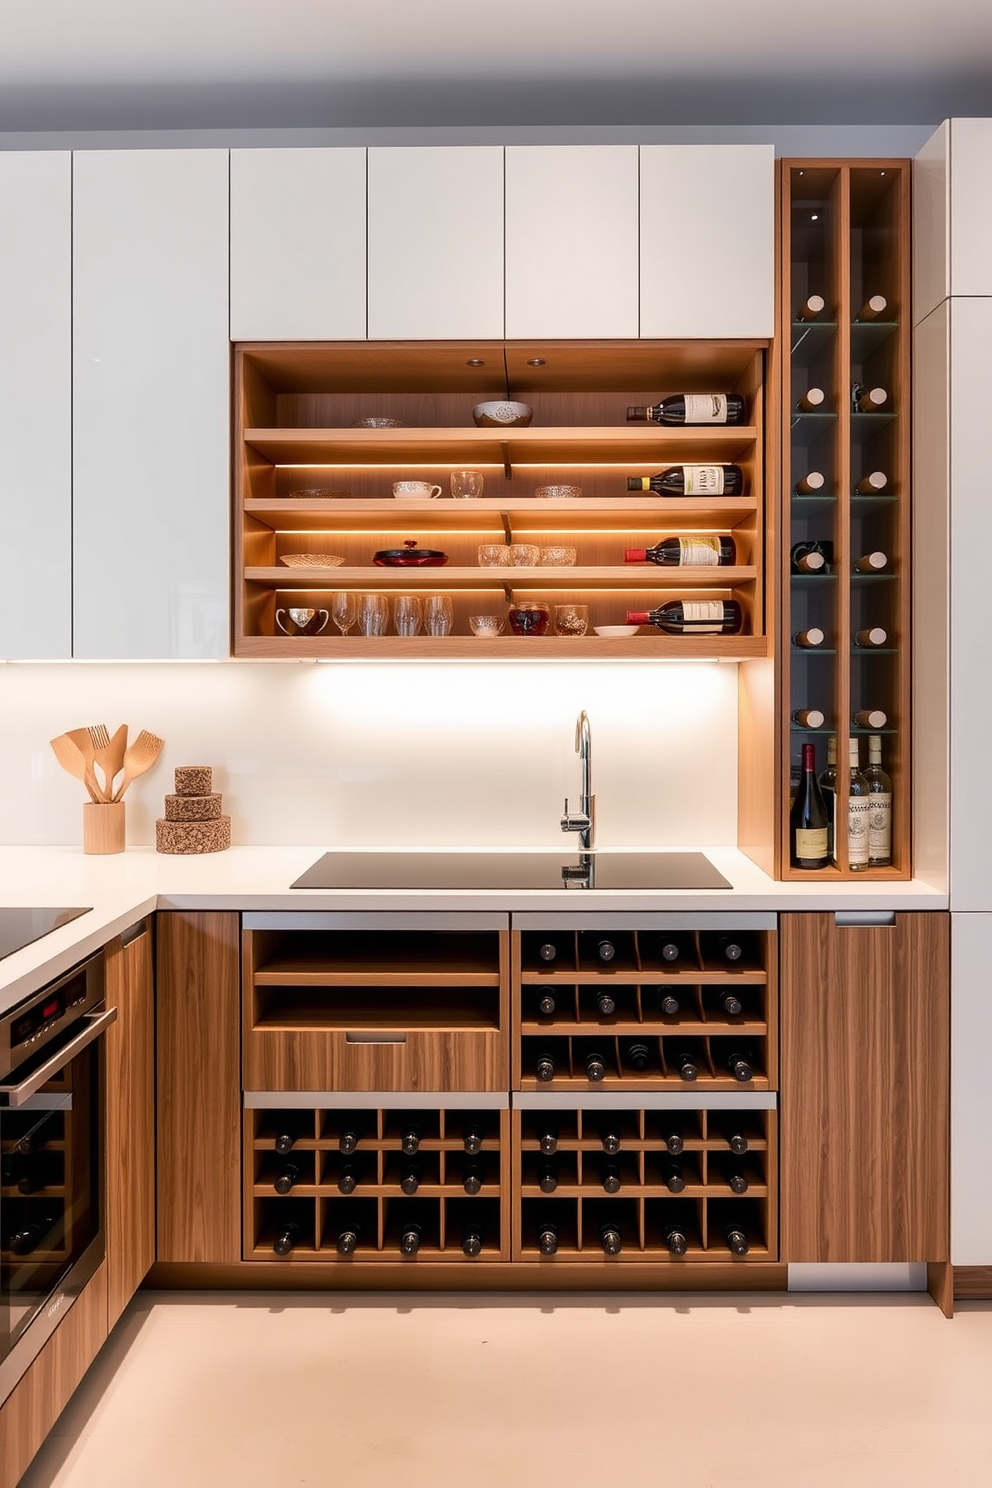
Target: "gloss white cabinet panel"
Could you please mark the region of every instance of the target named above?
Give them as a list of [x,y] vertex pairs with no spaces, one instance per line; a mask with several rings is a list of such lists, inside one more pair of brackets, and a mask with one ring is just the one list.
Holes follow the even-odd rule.
[[638,245],[638,150],[636,146],[511,146],[506,149],[505,176],[506,243],[506,336],[511,339],[550,338],[637,338],[639,323]]
[[917,155],[914,168],[914,317],[920,319],[946,296],[992,296],[992,119],[955,118],[944,122]]
[[0,531],[7,560],[0,595],[0,659],[59,659],[71,656],[71,156],[69,152],[0,152]]
[[950,905],[953,910],[992,911],[992,876],[989,872],[989,844],[992,839],[992,801],[974,786],[980,755],[992,735],[992,689],[988,684],[989,668],[985,600],[988,589],[987,553],[992,549],[992,508],[987,489],[988,412],[992,395],[992,377],[988,353],[992,338],[992,298],[953,298],[950,302],[950,469],[951,493],[950,620],[951,654],[950,776],[951,784],[950,845]]
[[647,338],[771,338],[774,328],[775,199],[773,146],[758,145],[680,146],[640,146],[640,336]]
[[270,149],[236,149],[231,152],[231,311],[230,332],[231,340],[359,340],[366,336],[366,150],[362,148],[276,148]]
[[229,655],[229,506],[230,354],[228,336],[228,151],[202,149],[76,152],[73,160],[74,655],[85,658],[205,658]]
[[487,339],[503,337],[503,150],[502,146],[373,147],[368,150],[368,335],[370,339]]
[[912,182],[913,260],[913,322],[917,325],[949,295],[949,167],[950,121],[944,121],[914,158]]
[[992,1265],[992,1185],[987,1178],[992,1168],[992,1123],[989,1119],[989,1095],[988,1052],[992,1044],[992,997],[990,993],[990,945],[992,941],[992,913],[951,913],[951,1262],[956,1265]]

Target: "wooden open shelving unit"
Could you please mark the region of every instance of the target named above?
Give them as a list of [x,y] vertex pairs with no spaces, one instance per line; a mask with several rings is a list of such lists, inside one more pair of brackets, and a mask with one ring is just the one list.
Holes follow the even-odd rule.
[[[911,878],[910,538],[910,162],[902,160],[781,161],[781,274],[777,340],[781,344],[782,484],[779,706],[780,731],[779,846],[782,879]],[[797,766],[803,741],[816,744],[818,772],[826,765],[826,740],[837,738],[838,769],[836,865],[812,873],[790,867],[789,836],[790,774]],[[851,873],[847,860],[848,737],[862,738],[861,765],[867,764],[867,735],[883,735],[883,767],[893,779],[892,865]],[[813,539],[833,545],[833,561],[826,573],[813,575],[790,572],[792,545]],[[881,412],[863,413],[854,409],[851,390],[854,383],[887,388],[889,397]],[[852,639],[859,629],[882,626],[889,636],[883,648],[860,649]],[[857,559],[875,549],[887,553],[890,562],[879,575],[855,572]],[[823,730],[802,729],[791,721],[795,709],[819,708],[827,717]],[[853,725],[855,712],[876,707],[887,713],[887,726],[877,730]],[[811,625],[825,630],[825,645],[809,650],[794,645],[793,636]],[[798,401],[810,385],[825,390],[824,411],[800,412]],[[859,321],[860,307],[873,294],[884,295],[888,306],[882,318]],[[798,321],[795,315],[814,292],[827,302],[816,320]],[[874,470],[889,476],[882,492],[859,494],[857,484]],[[795,486],[812,469],[827,477],[822,491],[803,495]]]
[[[235,352],[235,655],[356,659],[748,657],[765,656],[764,561],[764,342],[677,343],[644,341],[583,343],[245,344]],[[319,636],[287,637],[276,628],[276,610],[292,605],[326,609],[332,592],[449,594],[454,602],[453,632],[447,637],[340,636],[330,621]],[[633,638],[598,638],[593,626],[623,623],[626,610],[651,608],[691,591],[696,599],[737,598],[746,616],[741,636],[673,638],[646,626]],[[744,392],[752,421],[746,427],[681,429],[626,424],[626,409],[678,390]],[[585,636],[477,638],[470,633],[469,614],[505,612],[512,599],[587,603],[590,628]],[[746,474],[742,497],[668,498],[628,493],[625,479],[684,463],[739,463]],[[624,548],[651,546],[663,536],[732,531],[739,550],[735,567],[679,569],[623,564]],[[479,544],[519,541],[576,547],[576,564],[570,567],[488,568],[478,564]],[[530,403],[535,415],[528,428],[475,428],[471,408],[480,401],[510,397]],[[447,565],[426,569],[374,567],[373,553],[411,540],[449,554]],[[438,500],[399,504],[391,496],[392,481],[407,477],[428,480],[445,492]],[[486,478],[481,500],[448,498],[451,470],[477,468]],[[345,558],[344,565],[301,569],[279,565],[282,554],[324,552]],[[582,486],[579,499],[537,500],[536,487],[566,483]],[[368,430],[349,427],[359,417],[393,417],[410,427]],[[315,488],[341,494],[317,499],[295,494]]]

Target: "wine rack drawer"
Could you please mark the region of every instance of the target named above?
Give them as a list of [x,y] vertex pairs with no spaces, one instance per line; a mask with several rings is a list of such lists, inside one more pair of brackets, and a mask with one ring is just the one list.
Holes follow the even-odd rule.
[[[564,1097],[517,1096],[512,1114],[513,1182],[519,1202],[514,1225],[513,1260],[557,1265],[598,1260],[610,1263],[773,1261],[777,1258],[777,1113],[773,1105],[719,1096],[720,1105],[693,1106],[689,1097],[638,1105],[633,1097],[578,1106]],[[773,1103],[774,1096],[756,1098]]]
[[508,1096],[456,1093],[440,1101],[413,1096],[401,1103],[381,1094],[285,1095],[283,1104],[268,1104],[277,1098],[255,1092],[246,1096],[244,1119],[244,1255],[248,1260],[421,1263],[509,1260],[510,1150]]
[[509,975],[508,932],[500,928],[456,929],[389,927],[388,917],[369,915],[369,928],[361,928],[363,916],[299,916],[309,925],[331,922],[322,928],[293,928],[291,915],[277,928],[245,929],[243,1005],[243,1069],[247,1088],[278,1090],[506,1090],[509,1079]]

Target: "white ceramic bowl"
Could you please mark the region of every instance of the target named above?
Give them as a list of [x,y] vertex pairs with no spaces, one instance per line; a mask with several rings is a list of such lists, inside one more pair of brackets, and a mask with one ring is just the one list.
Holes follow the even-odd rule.
[[502,400],[496,400],[481,403],[473,408],[473,420],[478,427],[526,427],[532,422],[533,410],[525,403]]
[[622,638],[635,636],[640,628],[636,625],[614,625],[610,626],[598,626],[593,628],[598,636],[610,638]]

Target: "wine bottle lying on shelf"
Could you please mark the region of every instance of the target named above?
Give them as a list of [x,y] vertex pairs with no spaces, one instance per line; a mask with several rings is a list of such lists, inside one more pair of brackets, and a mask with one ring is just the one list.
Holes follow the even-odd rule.
[[602,1186],[605,1192],[612,1194],[619,1192],[622,1186],[622,1181],[619,1168],[615,1163],[607,1162],[602,1165],[600,1172]]
[[559,1238],[558,1225],[553,1222],[546,1222],[539,1228],[538,1239],[538,1249],[541,1254],[547,1256],[554,1256],[558,1250]]
[[609,1256],[618,1255],[622,1249],[622,1238],[618,1228],[611,1222],[605,1222],[600,1229],[600,1240],[604,1253]]
[[647,1044],[641,1041],[631,1041],[626,1047],[623,1052],[625,1060],[638,1073],[645,1071],[650,1065],[650,1051]]
[[624,561],[628,563],[649,562],[668,567],[676,566],[699,567],[734,565],[736,558],[736,543],[730,535],[711,536],[699,534],[690,538],[667,537],[648,549],[630,548],[625,550]]
[[597,1051],[591,1051],[585,1057],[585,1069],[588,1080],[594,1083],[600,1082],[605,1078],[607,1067],[603,1055]]
[[701,936],[701,951],[705,960],[714,960],[732,965],[736,965],[742,961],[744,954],[744,943],[739,934],[716,932],[704,932]]
[[474,1156],[481,1152],[484,1139],[484,1131],[481,1123],[474,1120],[464,1122],[461,1133],[463,1149],[467,1155]]
[[717,990],[717,1000],[723,1012],[729,1017],[737,1017],[743,1012],[743,1004],[740,998],[732,989],[725,988]]
[[822,295],[812,294],[805,300],[796,313],[796,321],[813,321],[821,317],[825,309],[825,301]]
[[600,1015],[605,1017],[612,1016],[616,1011],[616,1004],[615,999],[609,991],[605,990],[597,990],[595,999],[597,1010]]
[[580,933],[580,956],[585,962],[594,960],[604,964],[609,964],[616,958],[616,943],[611,939],[596,932],[584,931]]
[[743,1171],[735,1168],[728,1172],[726,1181],[732,1192],[738,1195],[746,1193],[749,1187],[747,1178]]
[[652,476],[627,477],[627,491],[650,491],[663,496],[736,496],[742,494],[744,483],[742,468],[734,464],[682,464],[669,467]]
[[277,1232],[272,1247],[275,1254],[281,1257],[285,1257],[292,1253],[299,1241],[301,1232],[299,1225],[293,1222],[282,1224]]
[[670,1062],[683,1081],[689,1083],[694,1082],[698,1077],[698,1064],[694,1055],[687,1051],[680,1051]]
[[400,1252],[403,1256],[410,1257],[416,1255],[421,1245],[423,1232],[420,1224],[415,1221],[408,1221],[405,1225],[400,1237],[399,1246]]
[[688,1248],[688,1239],[684,1227],[676,1221],[668,1221],[662,1229],[662,1238],[671,1255],[678,1257],[685,1255]]
[[554,1079],[556,1066],[554,1057],[550,1052],[544,1051],[538,1056],[535,1066],[535,1071],[537,1079],[542,1082],[549,1082]]
[[409,1196],[417,1192],[422,1180],[422,1174],[419,1164],[411,1163],[405,1166],[401,1174],[400,1183],[400,1189],[404,1194]]
[[550,1016],[555,1012],[556,1006],[556,1000],[554,995],[550,992],[544,990],[539,997],[538,1002],[538,1010],[541,1015],[546,1016]]
[[736,601],[693,601],[673,600],[649,611],[626,611],[626,625],[652,624],[668,634],[683,635],[716,634],[735,634],[741,630],[743,618],[742,606]]
[[825,714],[819,709],[801,709],[793,711],[792,720],[798,727],[808,729],[819,729],[823,727],[825,722]]
[[888,477],[886,473],[881,471],[875,471],[870,473],[857,482],[855,486],[856,493],[864,495],[877,494],[885,490],[888,483]]
[[825,632],[817,626],[793,634],[793,643],[797,646],[804,649],[813,649],[823,645],[825,638]]
[[338,1234],[335,1247],[337,1252],[342,1255],[351,1255],[356,1250],[360,1240],[360,1227],[356,1225],[350,1225],[343,1228]]
[[828,540],[812,539],[795,543],[792,547],[790,553],[791,566],[794,572],[822,574],[826,572],[833,559],[833,543]]
[[888,555],[883,551],[875,550],[857,559],[853,567],[857,573],[882,573],[888,566]]
[[662,1138],[665,1149],[672,1156],[679,1156],[684,1151],[684,1138],[680,1129],[669,1124],[663,1133]]
[[739,1050],[733,1050],[726,1055],[724,1062],[726,1068],[733,1078],[741,1083],[750,1082],[753,1078],[753,1065],[751,1056]]
[[466,1194],[473,1196],[479,1193],[483,1185],[484,1179],[484,1171],[481,1163],[470,1161],[463,1165],[463,1187]]
[[538,1142],[540,1152],[547,1156],[553,1155],[557,1150],[558,1144],[558,1132],[556,1128],[546,1125],[539,1133]]
[[300,1169],[295,1163],[285,1163],[274,1179],[273,1186],[275,1192],[281,1195],[288,1194],[299,1180],[300,1176]]
[[481,1253],[483,1246],[483,1234],[479,1225],[475,1223],[469,1223],[464,1227],[462,1237],[462,1250],[465,1255],[471,1258],[475,1258]]
[[749,1244],[745,1233],[737,1222],[731,1221],[723,1226],[723,1235],[729,1249],[734,1256],[742,1257],[748,1254]]
[[859,322],[866,322],[881,318],[886,313],[888,306],[887,299],[878,293],[869,297],[864,303],[855,319]]
[[881,729],[885,727],[887,722],[887,715],[882,709],[866,709],[857,711],[854,715],[854,721],[857,726],[862,728]]
[[679,1193],[685,1190],[686,1183],[682,1167],[679,1162],[670,1160],[662,1166],[662,1181],[671,1193]]
[[356,1130],[348,1128],[340,1133],[338,1141],[338,1150],[343,1155],[349,1155],[355,1152],[360,1138]]
[[802,495],[819,493],[825,485],[825,476],[819,471],[810,471],[795,484],[795,493]]
[[878,386],[870,387],[856,381],[852,386],[851,394],[853,407],[855,411],[866,413],[880,412],[888,401],[888,391],[884,387]]
[[745,400],[740,394],[685,393],[664,397],[656,405],[627,407],[627,422],[655,422],[666,425],[741,425],[745,423]]
[[541,1192],[547,1194],[553,1193],[558,1185],[558,1171],[556,1165],[545,1164],[538,1171],[538,1186]]
[[622,1141],[620,1136],[613,1126],[605,1125],[600,1128],[599,1135],[603,1150],[607,1155],[614,1156],[621,1152]]
[[404,1155],[411,1156],[416,1154],[419,1148],[422,1135],[421,1127],[411,1123],[405,1127],[401,1139],[401,1149]]
[[797,408],[804,412],[822,412],[825,401],[825,391],[818,387],[809,387],[800,397],[797,403]]
[[861,629],[855,632],[853,639],[856,647],[866,649],[884,647],[888,638],[886,630],[882,627],[875,626]]

